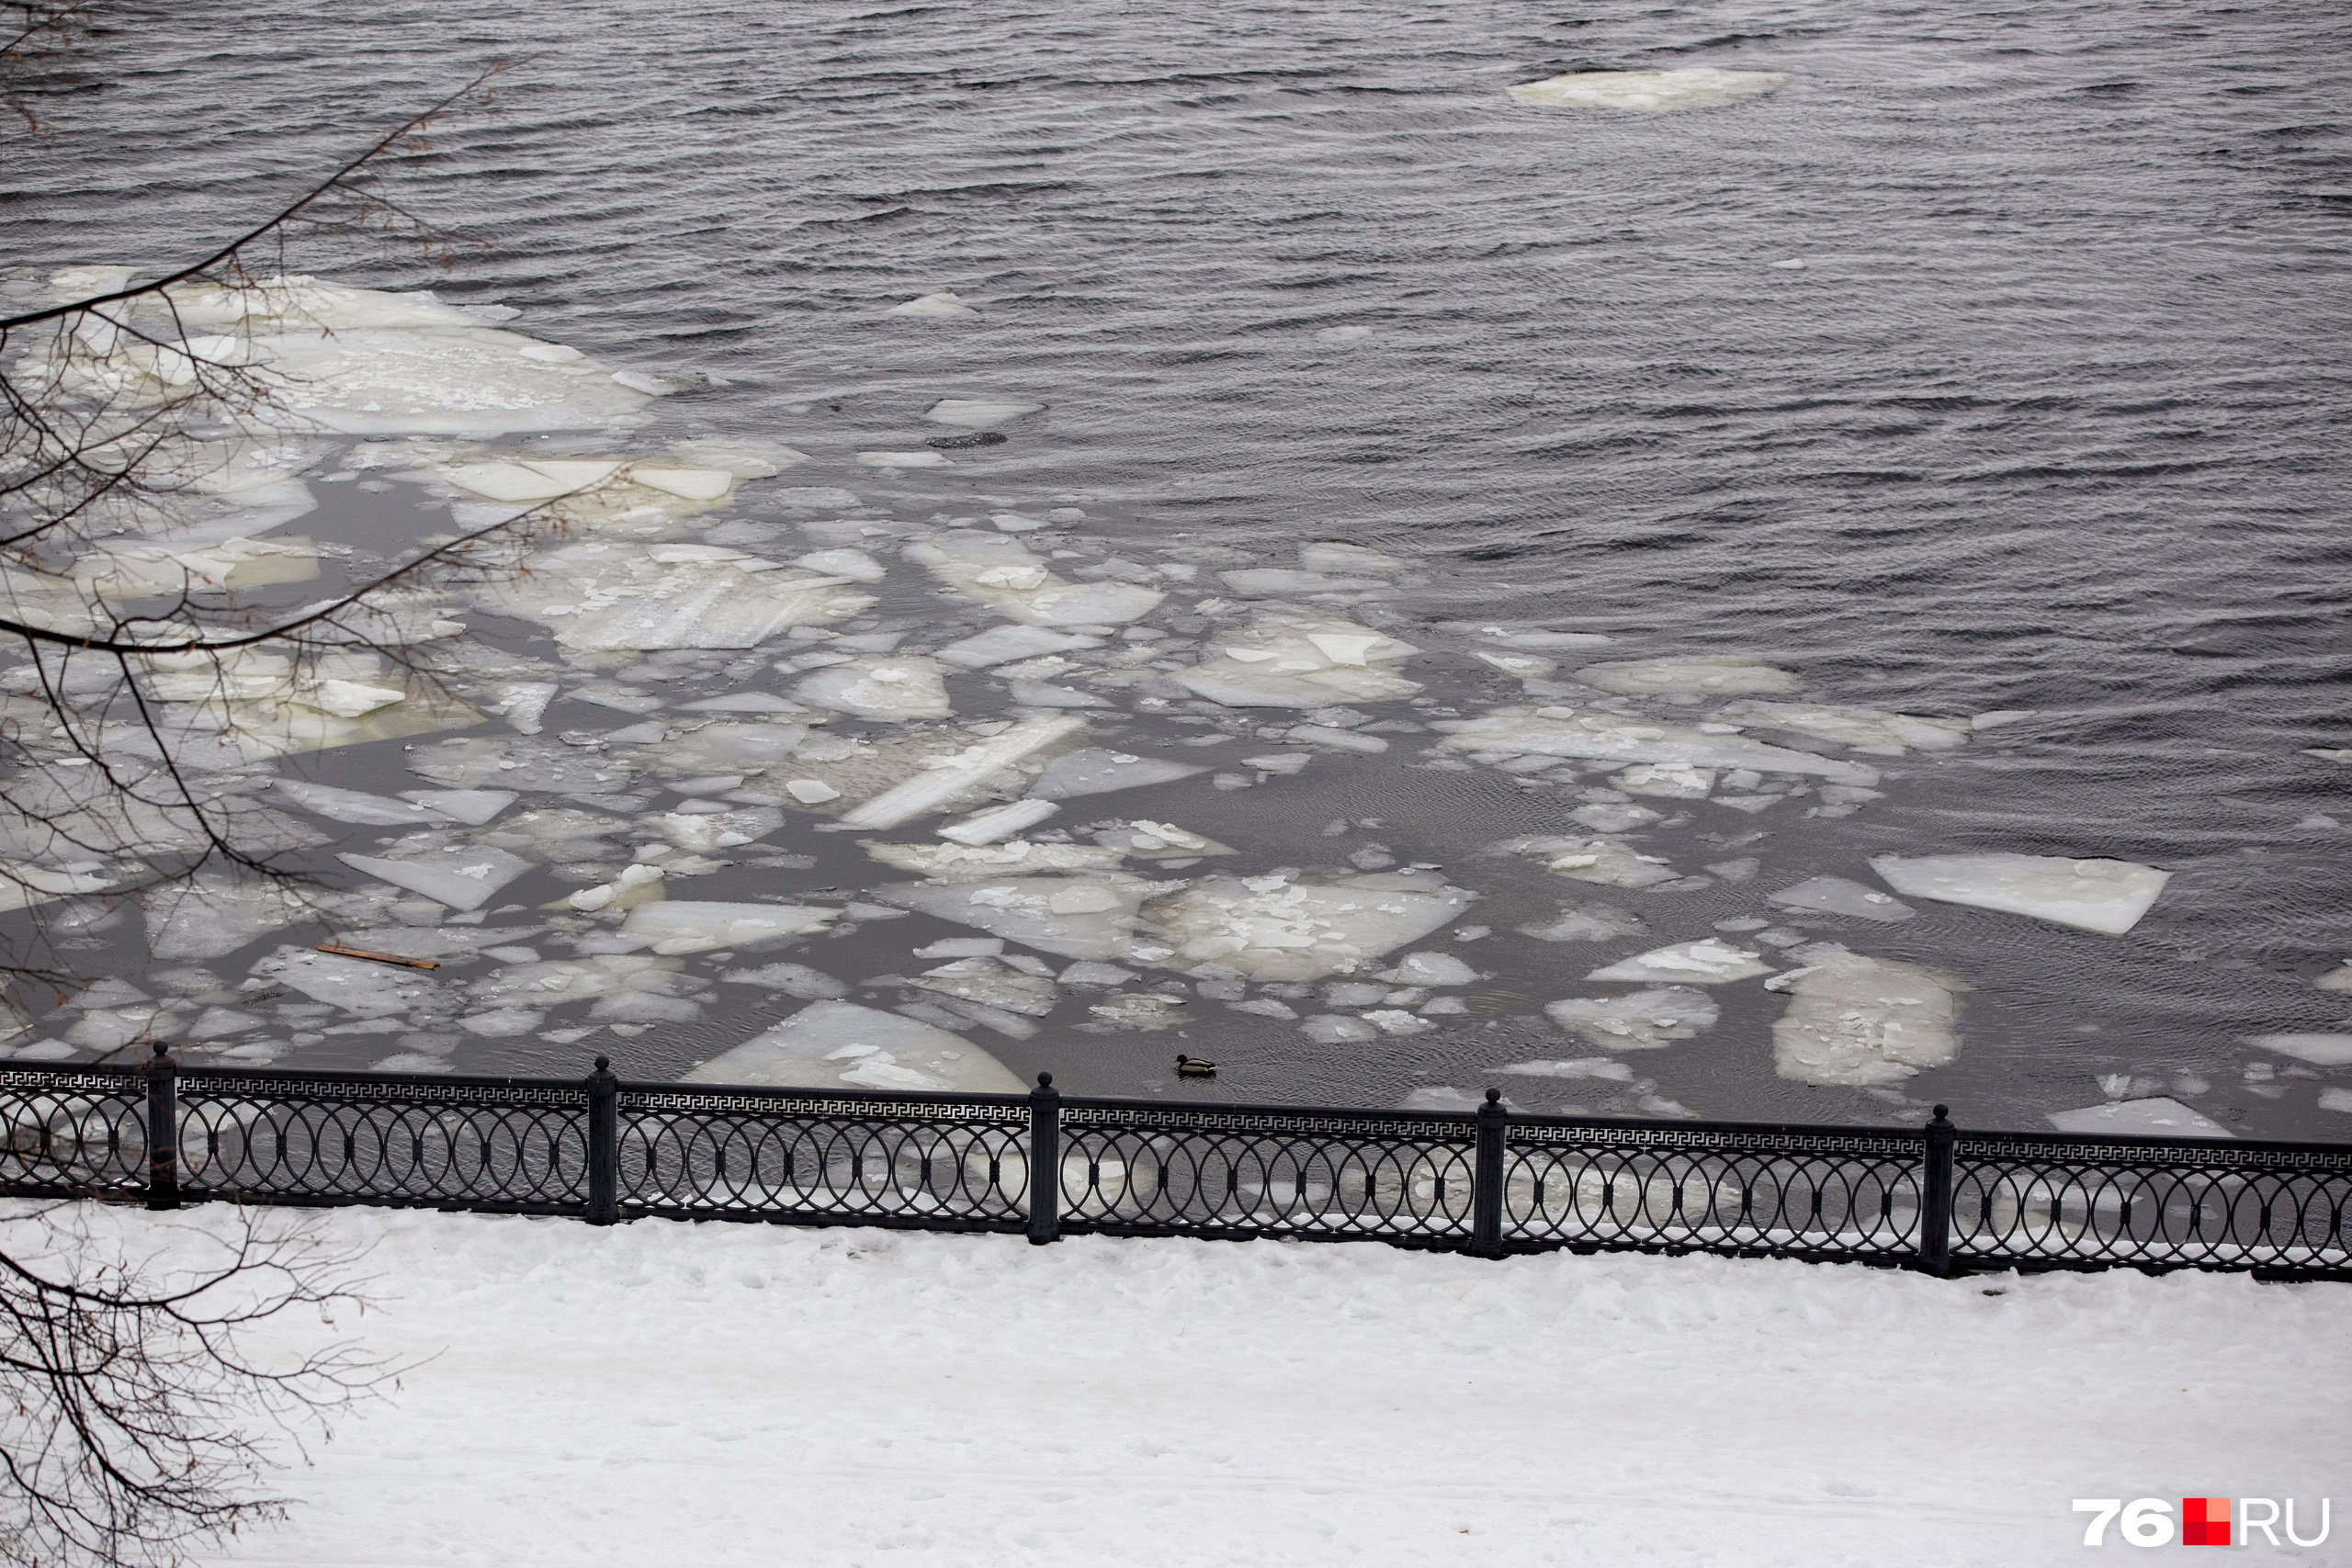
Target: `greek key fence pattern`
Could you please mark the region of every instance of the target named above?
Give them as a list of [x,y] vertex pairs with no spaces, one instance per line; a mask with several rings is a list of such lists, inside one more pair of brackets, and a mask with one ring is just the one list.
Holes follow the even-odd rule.
[[621,1084],[602,1057],[585,1080],[181,1069],[161,1050],[143,1067],[0,1066],[0,1195],[124,1201],[386,1205],[573,1216],[599,1224],[648,1216],[1023,1233],[1040,1244],[1071,1234],[1374,1240],[1492,1257],[1548,1249],[1697,1252],[1895,1264],[1939,1274],[1992,1269],[2196,1268],[2352,1280],[2352,1145],[1959,1132],[1941,1109],[1926,1127],[1866,1129],[1528,1117],[1507,1112],[1493,1093],[1476,1114],[1235,1108],[1060,1096],[1046,1075],[1027,1097]]

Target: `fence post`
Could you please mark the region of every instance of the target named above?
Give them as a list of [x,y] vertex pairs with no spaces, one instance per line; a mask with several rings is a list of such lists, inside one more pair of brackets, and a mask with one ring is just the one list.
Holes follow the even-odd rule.
[[147,1068],[147,1139],[149,1164],[145,1207],[151,1210],[174,1210],[180,1206],[176,1068],[164,1043],[157,1043]]
[[594,1072],[585,1079],[588,1100],[587,1147],[588,1167],[586,1220],[590,1224],[607,1225],[616,1223],[618,1185],[617,1111],[617,1079],[610,1070],[609,1057],[596,1056]]
[[1486,1102],[1477,1108],[1473,1191],[1472,1255],[1493,1259],[1504,1256],[1503,1234],[1505,1178],[1505,1128],[1508,1113],[1500,1103],[1500,1090],[1488,1089]]
[[1921,1200],[1917,1268],[1939,1278],[1950,1275],[1954,1195],[1954,1148],[1957,1130],[1948,1118],[1948,1107],[1939,1103],[1934,1107],[1934,1117],[1925,1129],[1926,1150],[1921,1178]]
[[1058,1240],[1060,1230],[1059,1092],[1052,1088],[1052,1074],[1042,1071],[1038,1076],[1038,1087],[1030,1093],[1031,1117],[1029,1149],[1029,1208],[1027,1235],[1032,1245],[1046,1245]]

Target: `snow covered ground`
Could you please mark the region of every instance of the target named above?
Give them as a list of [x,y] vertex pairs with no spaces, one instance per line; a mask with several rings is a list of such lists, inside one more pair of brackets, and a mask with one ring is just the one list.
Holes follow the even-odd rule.
[[[1949,1282],[1858,1268],[1685,1258],[1541,1257],[1491,1264],[1379,1247],[1074,1239],[1043,1249],[1012,1238],[645,1222],[604,1231],[571,1222],[351,1211],[312,1218],[342,1239],[371,1238],[379,1304],[334,1325],[398,1358],[434,1358],[288,1479],[302,1502],[288,1523],[245,1535],[208,1562],[383,1568],[397,1564],[2036,1564],[2081,1559],[2075,1496],[2335,1496],[2336,1535],[2316,1553],[2255,1551],[2280,1562],[2352,1562],[2343,1472],[2352,1367],[2352,1288],[2274,1286],[2223,1276],[1980,1278]],[[218,1211],[102,1216],[134,1234],[226,1221]]]

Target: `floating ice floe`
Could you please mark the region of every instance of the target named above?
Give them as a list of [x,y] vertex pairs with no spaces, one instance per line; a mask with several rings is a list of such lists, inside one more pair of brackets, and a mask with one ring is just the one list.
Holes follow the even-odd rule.
[[1890,923],[1913,919],[1917,911],[1887,895],[1842,878],[1824,874],[1765,896],[1768,902],[1783,908],[1821,912]]
[[379,826],[445,823],[451,818],[420,804],[294,779],[281,778],[272,781],[277,792],[315,815],[355,825]]
[[1556,920],[1539,925],[1531,923],[1513,928],[1521,933],[1546,942],[1608,942],[1645,934],[1648,927],[1634,913],[1603,904],[1576,908],[1565,908]]
[[1168,823],[1136,819],[1129,823],[1093,833],[1095,841],[1127,856],[1154,861],[1188,861],[1197,858],[1230,855],[1238,852],[1229,846]]
[[1194,668],[1174,672],[1173,678],[1203,697],[1227,706],[1325,707],[1337,703],[1392,701],[1412,696],[1422,688],[1389,668],[1418,651],[1414,647],[1342,618],[1302,615],[1265,616],[1241,632],[1222,634]]
[[1577,1079],[1596,1079],[1623,1082],[1631,1081],[1634,1075],[1630,1066],[1605,1057],[1591,1058],[1533,1060],[1508,1065],[1489,1069],[1496,1074]]
[[2352,1034],[2335,1033],[2293,1033],[2290,1032],[2246,1036],[2246,1043],[2259,1049],[2324,1066],[2352,1066]]
[[1807,965],[1775,977],[1768,987],[1789,992],[1792,1003],[1773,1029],[1776,1070],[1782,1078],[1819,1085],[1870,1086],[1899,1082],[1918,1071],[1950,1063],[1957,1050],[1955,981],[1920,965],[1856,954],[1830,943],[1807,946],[1797,954]]
[[1743,736],[1709,733],[1696,728],[1652,723],[1613,713],[1549,706],[1532,711],[1503,707],[1474,720],[1438,720],[1430,728],[1445,732],[1440,745],[1451,750],[1509,755],[1540,755],[1630,762],[1677,763],[1695,767],[1815,774],[1840,783],[1871,787],[1881,778],[1871,766],[1760,743]]
[[185,548],[113,540],[74,559],[65,575],[90,594],[116,598],[135,598],[312,581],[318,575],[318,554],[309,539],[257,539],[238,537],[209,545]]
[[1591,972],[1587,979],[1713,985],[1724,984],[1773,972],[1754,951],[1738,948],[1713,937],[1653,950]]
[[253,966],[254,976],[274,982],[317,1000],[363,1017],[398,1016],[414,1012],[422,1002],[440,993],[442,988],[423,972],[292,947],[283,947]]
[[944,717],[951,710],[938,663],[927,657],[903,656],[857,660],[820,669],[804,677],[794,690],[800,701],[868,718],[901,721]]
[[479,908],[499,890],[531,868],[531,863],[492,846],[453,845],[427,851],[413,858],[396,859],[344,853],[337,858],[365,874],[465,912]]
[[206,871],[187,881],[168,883],[151,890],[142,900],[149,953],[155,959],[175,961],[222,957],[316,912],[297,891],[284,885],[256,876],[239,877]]
[[519,797],[514,791],[494,789],[412,791],[402,791],[400,797],[443,818],[471,826],[486,825]]
[[1544,1011],[1560,1028],[1606,1048],[1623,1050],[1660,1049],[1713,1026],[1720,1015],[1716,1003],[1703,992],[1683,987],[1663,987],[1616,997],[1573,998],[1548,1003]]
[[534,554],[516,575],[488,585],[481,595],[488,607],[536,620],[548,627],[560,646],[581,651],[611,651],[698,648],[747,649],[792,626],[825,625],[860,613],[874,604],[874,596],[845,586],[842,577],[824,576],[718,547],[590,540]]
[[1213,962],[1261,981],[1308,981],[1348,971],[1438,929],[1465,911],[1477,896],[1429,873],[1401,872],[1315,879],[1280,873],[1248,878],[1211,877],[1152,904],[1146,912],[1146,927],[1176,951],[1171,957],[1146,960],[1182,968]]
[[1577,681],[1597,689],[1623,695],[1726,695],[1753,693],[1781,693],[1797,691],[1803,683],[1794,673],[1757,660],[1742,658],[1690,656],[1597,663],[1581,667],[1576,672]]
[[2107,859],[2077,860],[2009,853],[1988,853],[1907,858],[1891,855],[1873,857],[1870,865],[1888,885],[1903,895],[2029,916],[2116,936],[2129,931],[2147,911],[2168,881],[2171,874],[2138,863]]
[[874,899],[972,927],[1037,950],[1073,959],[1101,961],[1129,957],[1134,950],[1133,933],[1142,900],[1158,887],[1144,879],[1114,875],[1091,876],[1011,878],[978,883],[928,883],[888,886],[869,890]]
[[904,451],[888,450],[863,450],[855,453],[855,460],[863,466],[895,468],[928,468],[952,466],[952,460],[938,452],[928,449]]
[[2236,1136],[2230,1129],[2170,1098],[2159,1097],[2110,1102],[2090,1107],[2048,1113],[2045,1119],[2060,1131],[2113,1137],[2149,1136],[2191,1138],[2224,1138]]
[[647,940],[653,953],[668,956],[746,946],[821,931],[841,914],[837,909],[809,906],[666,900],[631,908],[621,925],[623,935]]
[[169,290],[173,311],[186,328],[226,330],[234,336],[212,340],[220,353],[233,352],[268,376],[276,405],[260,411],[265,420],[278,409],[300,422],[351,434],[424,433],[481,436],[607,424],[641,410],[648,397],[578,351],[482,324],[477,317],[423,294],[401,295],[328,284],[305,276],[279,276],[240,289],[192,284]]
[[1450,987],[1472,985],[1486,976],[1453,954],[1435,952],[1417,952],[1408,954],[1391,969],[1381,973],[1377,978],[1397,986]]
[[1768,92],[1787,81],[1784,73],[1694,67],[1657,72],[1577,72],[1507,88],[1513,100],[1530,106],[1653,112],[1668,112],[1725,106]]
[[1729,704],[1714,715],[1719,720],[1808,735],[1869,752],[1898,754],[1907,750],[1943,750],[1958,748],[1969,739],[1973,728],[1971,719],[1923,717],[1868,708],[1754,701]]
[[1064,755],[1049,762],[1030,789],[1035,798],[1058,801],[1090,795],[1148,786],[1191,777],[1206,771],[1204,767],[1090,748]]
[[1554,874],[1604,886],[1638,888],[1679,879],[1679,874],[1663,859],[1641,854],[1617,840],[1534,835],[1510,840],[1493,847],[1493,852],[1517,854],[1540,861]]
[[2341,994],[2352,994],[2352,962],[2347,962],[2335,969],[2321,976],[2313,982],[2315,988],[2328,992]]
[[1016,840],[1008,842],[974,845],[956,842],[925,844],[869,844],[868,856],[892,867],[940,881],[977,881],[1011,874],[1116,870],[1124,858],[1118,850],[1091,845],[1037,842]]
[[997,626],[951,644],[938,650],[939,661],[963,669],[978,669],[1046,655],[1101,648],[1104,644],[1102,637],[1057,631],[1043,626],[1015,625]]
[[1621,772],[1611,780],[1613,786],[1628,794],[1671,799],[1702,799],[1713,789],[1714,772],[1680,763],[1637,763]]
[[942,289],[922,295],[888,309],[887,314],[933,320],[960,320],[978,318],[978,312],[965,302],[952,290]]
[[909,978],[908,985],[1029,1017],[1044,1017],[1053,1010],[1058,996],[1054,981],[1016,971],[992,956],[978,955],[957,959]]
[[905,553],[949,587],[1010,619],[1037,626],[1102,626],[1129,623],[1150,612],[1165,596],[1159,591],[1120,581],[1073,583],[1056,576],[1015,538],[967,531],[944,532],[909,546]]
[[959,844],[980,845],[997,842],[1038,824],[1057,814],[1060,807],[1047,800],[1026,799],[984,809],[956,823],[939,828],[939,836]]
[[819,1089],[990,1093],[1020,1093],[1026,1086],[992,1055],[955,1033],[912,1019],[839,1000],[817,1000],[785,1021],[684,1075],[691,1082]]
[[947,399],[935,403],[922,416],[927,421],[976,430],[989,429],[1042,410],[1043,404],[1005,400]]
[[1059,716],[1025,721],[981,741],[957,748],[945,737],[910,745],[910,764],[901,781],[871,795],[840,818],[844,825],[854,829],[882,829],[896,827],[914,818],[950,808],[1015,767],[1083,732],[1083,719]]
[[77,863],[82,869],[43,866],[18,862],[0,862],[0,911],[10,911],[39,906],[59,897],[101,891],[113,885],[113,879],[101,872],[95,862]]
[[808,966],[784,961],[750,969],[726,971],[719,978],[731,983],[753,985],[806,1000],[838,998],[847,995],[849,987],[842,982]]

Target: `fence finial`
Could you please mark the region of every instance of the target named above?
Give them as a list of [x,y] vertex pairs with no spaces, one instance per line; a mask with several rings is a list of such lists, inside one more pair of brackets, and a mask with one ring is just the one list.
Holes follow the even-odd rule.
[[1949,1106],[1942,1104],[1936,1104],[1933,1108],[1934,1123],[1948,1124]]
[[1499,1103],[1501,1097],[1501,1091],[1498,1089],[1490,1088],[1486,1090],[1486,1100],[1488,1104],[1495,1104]]
[[1049,1072],[1040,1072],[1037,1077],[1037,1083],[1040,1088],[1051,1088],[1053,1081],[1053,1075]]

